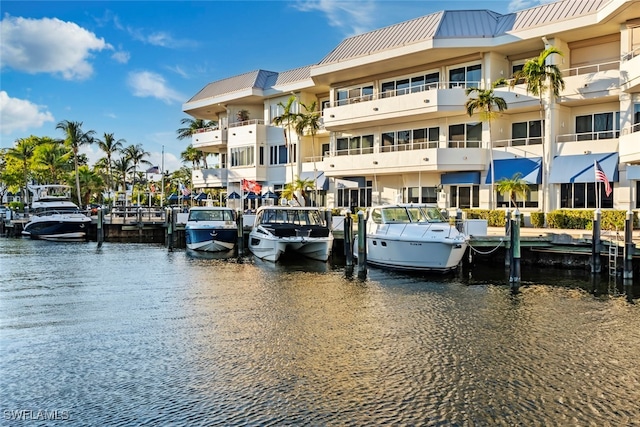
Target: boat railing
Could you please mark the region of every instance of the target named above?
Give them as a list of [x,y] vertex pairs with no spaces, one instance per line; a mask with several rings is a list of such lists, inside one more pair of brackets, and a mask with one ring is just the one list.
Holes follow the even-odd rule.
[[111,209],[105,216],[105,222],[116,224],[158,223],[165,221],[166,213],[166,208],[158,206],[147,207],[131,206],[122,206]]

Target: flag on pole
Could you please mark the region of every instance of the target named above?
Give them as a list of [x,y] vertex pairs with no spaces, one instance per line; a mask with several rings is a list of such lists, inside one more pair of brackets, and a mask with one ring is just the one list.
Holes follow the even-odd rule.
[[184,196],[188,196],[191,192],[192,191],[181,183],[179,185],[179,190],[182,194]]
[[243,191],[252,192],[259,194],[261,191],[262,186],[259,184],[254,180],[250,180],[242,179],[241,182],[242,189]]
[[160,173],[160,170],[158,166],[153,166],[145,171],[147,172],[145,173],[158,174]]
[[594,160],[594,164],[595,178],[596,182],[603,182],[605,186],[605,193],[608,198],[612,194],[612,189],[608,178],[600,165],[597,160]]

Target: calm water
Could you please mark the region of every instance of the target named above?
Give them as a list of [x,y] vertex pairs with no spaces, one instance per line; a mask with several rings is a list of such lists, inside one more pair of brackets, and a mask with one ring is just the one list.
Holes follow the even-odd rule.
[[501,281],[504,271],[464,273],[443,278],[406,275],[371,269],[365,281],[349,275],[341,267],[307,264],[276,266],[246,258],[243,262],[194,258],[181,251],[169,252],[161,246],[105,243],[99,251],[94,243],[64,244],[0,238],[0,404],[2,425],[315,425],[425,425],[450,426],[640,425],[640,308],[634,295],[619,294],[606,283],[590,284],[583,274],[552,270],[526,283],[516,295]]

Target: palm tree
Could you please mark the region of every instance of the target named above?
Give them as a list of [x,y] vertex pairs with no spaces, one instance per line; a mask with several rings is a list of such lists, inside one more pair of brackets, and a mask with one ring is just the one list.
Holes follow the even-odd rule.
[[135,183],[136,171],[138,164],[152,165],[149,161],[145,159],[150,153],[144,150],[141,144],[131,145],[125,148],[123,152],[127,158],[131,161],[133,174],[133,186],[135,189]]
[[281,197],[291,200],[295,198],[299,205],[303,206],[303,201],[305,202],[304,205],[306,205],[306,201],[308,200],[307,189],[315,189],[315,182],[310,179],[303,179],[296,177],[291,183],[287,183],[284,188],[281,194]]
[[546,204],[545,200],[548,196],[548,192],[546,188],[547,178],[547,170],[550,161],[546,157],[546,147],[547,143],[544,130],[544,109],[543,96],[550,92],[555,97],[559,96],[559,92],[565,88],[565,84],[562,77],[562,73],[557,65],[548,63],[548,57],[554,54],[563,55],[562,52],[555,47],[548,47],[537,57],[526,61],[522,69],[515,73],[511,82],[511,87],[520,82],[526,83],[526,92],[539,97],[542,137],[543,141],[542,148],[543,166],[542,183],[543,193],[542,210],[544,213]]
[[291,172],[292,184],[294,180],[294,174],[293,167],[296,163],[296,159],[291,159],[293,150],[291,149],[290,142],[291,130],[296,124],[299,119],[299,114],[293,111],[296,100],[296,97],[292,95],[288,100],[286,104],[279,102],[277,105],[283,108],[283,113],[279,116],[273,118],[272,123],[277,126],[284,125],[283,132],[289,158],[288,160],[292,165]]
[[497,191],[503,195],[508,193],[510,197],[510,201],[514,208],[517,208],[516,199],[517,196],[526,197],[529,190],[529,186],[527,182],[521,178],[521,173],[517,173],[511,178],[504,178],[500,179],[497,183]]
[[60,175],[69,171],[70,165],[71,152],[59,142],[51,140],[43,143],[36,147],[33,160],[34,160],[35,169],[39,170],[44,181],[52,184],[56,184],[60,183]]
[[[307,131],[311,134],[312,140],[312,153],[314,176],[314,184],[317,182],[317,172],[315,150],[315,136],[320,128],[321,126],[321,121],[320,112],[316,111],[317,107],[317,102],[314,100],[309,106],[301,102],[302,107],[304,108],[305,112],[300,114],[300,118],[296,125],[296,133],[301,136]],[[317,194],[317,189],[314,185],[314,200],[316,204],[318,199]]]
[[465,92],[467,96],[477,92],[477,98],[469,98],[465,104],[466,111],[471,118],[476,111],[480,112],[481,121],[487,121],[489,133],[489,147],[491,175],[491,186],[490,209],[494,209],[494,194],[495,170],[493,158],[493,148],[491,128],[491,121],[498,114],[507,109],[507,104],[504,99],[495,95],[494,90],[497,86],[505,83],[505,79],[499,79],[493,83],[491,89],[481,89],[474,87],[467,88]]
[[[188,125],[185,127],[179,128],[177,131],[178,134],[177,139],[181,140],[193,137],[192,136],[198,129],[214,127],[218,125],[218,122],[214,121],[210,121],[201,119],[196,119],[184,118],[180,120],[182,125]],[[205,170],[208,167],[207,162],[206,155],[203,151],[200,151],[201,155],[201,159],[203,162]]]
[[85,206],[89,204],[91,200],[91,194],[100,192],[103,187],[104,183],[101,176],[93,170],[91,170],[88,166],[84,165],[79,168],[79,179],[82,183],[82,185],[85,190],[81,197],[82,201]]
[[15,147],[11,148],[7,151],[7,156],[16,160],[22,163],[23,175],[23,199],[27,204],[28,196],[28,191],[27,187],[28,183],[28,178],[30,170],[29,165],[31,161],[38,143],[37,137],[33,137],[17,139]]
[[180,155],[181,159],[186,162],[191,162],[193,169],[197,169],[200,165],[200,161],[202,158],[202,152],[196,149],[190,143],[185,150]]
[[113,155],[121,150],[126,142],[126,140],[122,139],[116,140],[113,133],[106,133],[105,131],[103,139],[97,139],[98,146],[106,155],[105,157],[106,161],[108,180],[107,184],[110,192],[114,191],[113,190],[112,162]]
[[125,155],[120,158],[113,161],[113,170],[121,181],[123,185],[123,191],[125,194],[127,190],[126,183],[127,175],[132,168],[132,161]]
[[78,168],[79,163],[78,158],[79,149],[84,145],[89,145],[93,143],[95,131],[91,130],[86,132],[81,131],[83,122],[71,121],[65,120],[60,122],[56,125],[56,129],[62,130],[65,134],[64,142],[71,150],[73,155],[76,186],[76,193],[78,197],[79,206],[82,206],[79,175]]

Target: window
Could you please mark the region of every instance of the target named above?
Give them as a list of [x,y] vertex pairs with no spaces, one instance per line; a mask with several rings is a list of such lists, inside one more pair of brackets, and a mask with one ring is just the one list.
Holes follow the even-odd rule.
[[437,203],[437,187],[409,187],[403,189],[404,197],[407,203]]
[[454,207],[462,209],[477,208],[479,207],[479,185],[471,185],[467,186],[450,186],[450,201],[451,207]]
[[591,115],[576,116],[576,132],[578,141],[606,139],[610,139],[619,137],[620,112],[607,112],[605,113],[599,113]]
[[[596,183],[566,183],[561,185],[561,208],[596,208]],[[614,192],[611,193],[609,197],[606,197],[604,185],[599,185],[600,191],[601,208],[613,208],[613,198]]]
[[636,103],[635,105],[634,103],[634,108],[633,123],[632,132],[636,132],[640,130],[640,103]]
[[386,152],[395,151],[395,132],[385,132],[387,133],[382,133],[381,138],[381,150],[382,152]]
[[469,66],[449,70],[449,88],[465,88],[478,87],[482,77],[481,72],[481,64]]
[[366,86],[358,86],[349,88],[341,89],[336,89],[336,105],[340,106],[362,101],[367,101],[372,99],[373,93],[373,85],[368,85]]
[[282,164],[286,164],[288,159],[287,154],[287,149],[286,145],[281,145],[277,146],[270,146],[270,155],[269,164],[272,165]]
[[265,164],[264,153],[264,146],[260,146],[259,149],[259,165],[263,165]]
[[250,166],[254,165],[254,147],[237,147],[230,149],[231,161],[231,167],[238,166]]
[[482,122],[475,122],[477,123],[458,124],[449,126],[449,148],[478,148],[480,147],[482,132]]
[[373,135],[365,135],[363,136],[354,136],[347,138],[340,138],[336,139],[336,145],[337,155],[355,155],[371,153],[373,152]]
[[404,78],[391,81],[382,82],[380,89],[382,99],[383,98],[391,96],[420,92],[431,89],[435,89],[438,87],[439,77],[439,72],[424,74],[417,75],[409,78]]
[[341,188],[337,189],[337,206],[349,208],[356,207],[368,207],[372,205],[372,181],[368,180],[365,187],[355,188]]
[[[539,199],[538,184],[529,184],[529,190],[525,199],[521,195],[516,196],[516,203],[517,207],[521,208],[530,207],[534,208],[539,206]],[[496,192],[497,207],[513,208],[511,201],[511,196],[507,193],[503,194]]]
[[439,127],[431,127],[433,128],[414,129],[412,137],[413,137],[413,149],[434,148],[438,148],[439,134],[440,132]]
[[542,124],[540,120],[535,120],[535,121],[512,123],[512,145],[516,146],[538,144],[542,144]]

